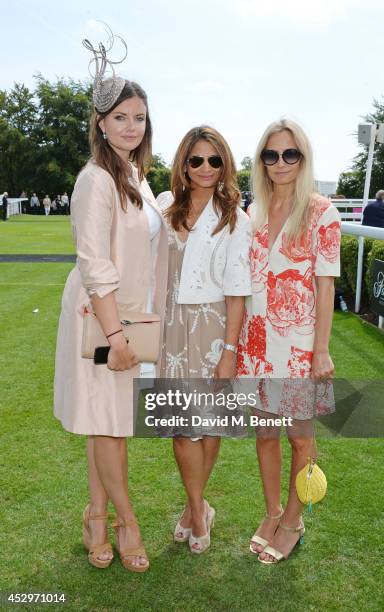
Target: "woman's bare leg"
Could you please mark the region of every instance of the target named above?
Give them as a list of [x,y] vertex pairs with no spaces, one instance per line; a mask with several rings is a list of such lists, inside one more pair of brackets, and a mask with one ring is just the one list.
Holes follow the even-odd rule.
[[[293,426],[287,430],[292,453],[288,501],[281,521],[284,526],[291,527],[297,527],[299,524],[303,506],[298,497],[296,491],[296,478],[297,474],[307,463],[308,457],[313,455],[315,451],[313,436],[313,425],[311,421],[299,421],[295,420]],[[271,545],[285,556],[288,556],[295,544],[297,543],[299,536],[298,532],[292,532],[281,529],[278,529],[273,538]],[[269,556],[262,554],[261,558],[270,558]]]
[[[103,436],[95,436],[94,441],[94,455],[95,463],[99,478],[109,498],[112,502],[116,510],[117,518],[123,521],[130,521],[135,518],[131,503],[128,495],[127,478],[126,439]],[[119,534],[119,540],[120,548],[136,547],[141,545],[141,540],[139,528],[136,522],[130,524],[126,527],[120,527]],[[135,565],[147,565],[148,561],[143,557],[133,557],[131,562]]]
[[188,438],[180,438],[173,439],[174,452],[182,480],[187,494],[187,504],[181,521],[182,527],[191,527],[195,536],[200,537],[206,533],[206,527],[204,517],[204,489],[218,452],[220,442],[204,446],[203,440],[192,441]]
[[204,488],[205,488],[217,459],[219,453],[221,442],[221,437],[205,436],[202,441],[203,445],[204,461],[203,473],[204,475]]
[[[281,513],[281,496],[280,492],[281,482],[281,450],[279,428],[263,428],[261,427],[256,429],[256,448],[260,474],[262,482],[266,510],[266,514],[276,518]],[[271,541],[278,524],[279,518],[274,519],[265,517],[256,532],[257,535],[269,542]],[[256,552],[260,552],[264,549],[262,545],[253,542],[251,543],[252,549]],[[269,416],[264,413],[263,417]]]
[[[192,441],[187,438],[174,438],[174,451],[176,459],[187,495],[187,502],[180,522],[184,528],[188,528],[192,527],[194,535],[198,537],[206,533],[206,529],[204,519],[204,491],[217,458],[220,448],[221,438],[205,436],[202,440]],[[200,469],[200,473],[196,472]]]
[[[99,477],[94,458],[94,436],[89,436],[87,444],[88,472],[88,481],[90,501],[90,515],[98,515],[107,514],[108,496]],[[90,519],[89,524],[91,533],[92,544],[102,544],[106,542],[108,537],[108,529],[107,524],[102,521]],[[102,560],[110,559],[114,556],[110,550],[97,556]]]

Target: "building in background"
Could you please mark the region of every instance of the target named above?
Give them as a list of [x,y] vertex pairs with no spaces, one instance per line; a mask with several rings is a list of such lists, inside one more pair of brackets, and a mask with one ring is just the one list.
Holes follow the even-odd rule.
[[315,180],[315,190],[322,195],[328,197],[336,193],[337,183],[332,181],[323,181]]

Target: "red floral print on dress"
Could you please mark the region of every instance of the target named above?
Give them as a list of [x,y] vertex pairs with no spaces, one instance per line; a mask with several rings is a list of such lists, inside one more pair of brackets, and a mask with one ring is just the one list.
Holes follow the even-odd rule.
[[292,241],[288,241],[287,234],[284,232],[282,236],[281,246],[279,252],[295,263],[304,261],[310,259],[312,254],[311,234],[307,232],[299,235],[299,237]]
[[266,373],[271,375],[273,370],[271,363],[267,362],[265,357],[266,351],[266,339],[265,318],[259,315],[253,315],[249,319],[246,312],[244,319],[242,328],[239,340],[237,358],[237,376],[247,376],[245,375],[259,376]]
[[266,337],[265,322],[264,318],[259,315],[255,315],[250,318],[248,325],[248,334],[247,348],[248,354],[252,357],[256,357],[259,359],[265,359],[266,345]]
[[320,218],[330,205],[329,201],[324,199],[318,200],[314,199],[310,204],[309,221],[309,232],[307,226],[304,232],[300,234],[294,241],[288,241],[287,232],[283,233],[279,252],[295,263],[302,262],[306,260],[313,260],[312,245],[312,231],[316,226]]
[[310,204],[310,215],[309,230],[309,234],[315,228],[318,222],[321,217],[329,208],[332,204],[328,199],[324,198],[318,199],[313,199]]
[[250,375],[249,367],[246,366],[249,362],[246,346],[248,317],[247,311],[245,310],[244,314],[242,327],[240,332],[237,350],[236,377]]
[[301,419],[310,419],[315,416],[316,400],[316,386],[313,380],[309,378],[305,378],[300,380],[298,378],[294,379],[284,379],[283,389],[279,409],[281,415]]
[[291,354],[288,363],[289,373],[292,378],[303,377],[307,377],[310,375],[312,364],[313,352],[303,350],[297,347],[291,346]]
[[310,419],[317,416],[329,414],[335,412],[335,402],[332,381],[327,381],[317,382],[310,378],[299,379],[284,379],[283,391],[279,410],[282,415],[300,419]]
[[296,332],[302,334],[309,334],[313,332],[315,299],[312,278],[311,267],[309,267],[303,276],[298,270],[289,269],[275,276],[270,270],[268,276],[267,307],[267,316],[273,327],[281,336],[287,336],[291,327],[294,327]]
[[319,229],[318,234],[318,251],[329,263],[336,263],[339,256],[341,236],[340,221],[335,221],[326,226],[322,225]]
[[237,349],[237,354],[236,373],[236,377],[245,376],[246,376],[250,374],[249,368],[247,367],[246,360],[247,356],[244,345],[241,342],[239,338],[239,343]]
[[269,361],[265,360],[264,369],[264,375],[268,376],[272,376],[273,374],[273,365]]
[[268,254],[268,225],[266,224],[260,231],[256,231],[252,243],[250,250],[250,265],[252,284],[252,288],[255,293],[260,292],[264,290],[267,280]]

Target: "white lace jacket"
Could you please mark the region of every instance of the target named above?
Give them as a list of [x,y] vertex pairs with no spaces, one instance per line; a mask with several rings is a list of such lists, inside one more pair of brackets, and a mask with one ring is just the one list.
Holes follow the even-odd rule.
[[[182,304],[197,304],[222,301],[227,296],[247,296],[252,294],[249,258],[249,251],[251,243],[251,229],[248,216],[239,207],[237,221],[234,231],[230,234],[228,226],[213,236],[211,235],[219,220],[211,198],[189,235],[186,243],[181,274],[177,303]],[[168,191],[160,194],[157,199],[159,206],[163,212],[170,206],[173,200],[172,192]]]

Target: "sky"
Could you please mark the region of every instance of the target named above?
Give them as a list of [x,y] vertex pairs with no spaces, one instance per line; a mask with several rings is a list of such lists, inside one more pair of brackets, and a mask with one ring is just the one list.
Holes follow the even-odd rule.
[[[33,0],[0,0],[0,52],[3,59],[0,75],[0,89],[10,89],[15,82],[34,88],[33,75],[39,72],[50,81],[62,76],[82,80],[89,78],[88,68],[89,54],[80,42],[85,36],[95,43],[106,38],[99,21],[107,22],[115,34],[123,35],[128,47],[128,58],[118,69],[122,76],[140,83],[147,92],[154,129],[154,151],[170,163],[181,139],[191,127],[201,124],[213,125],[228,140],[238,165],[244,156],[253,156],[257,143],[268,124],[284,116],[294,119],[302,125],[311,140],[315,157],[315,175],[318,180],[336,181],[340,173],[348,169],[358,150],[356,131],[365,114],[371,111],[374,98],[384,102],[384,1],[380,0],[94,0]],[[116,46],[112,55],[117,59],[121,50]]]

